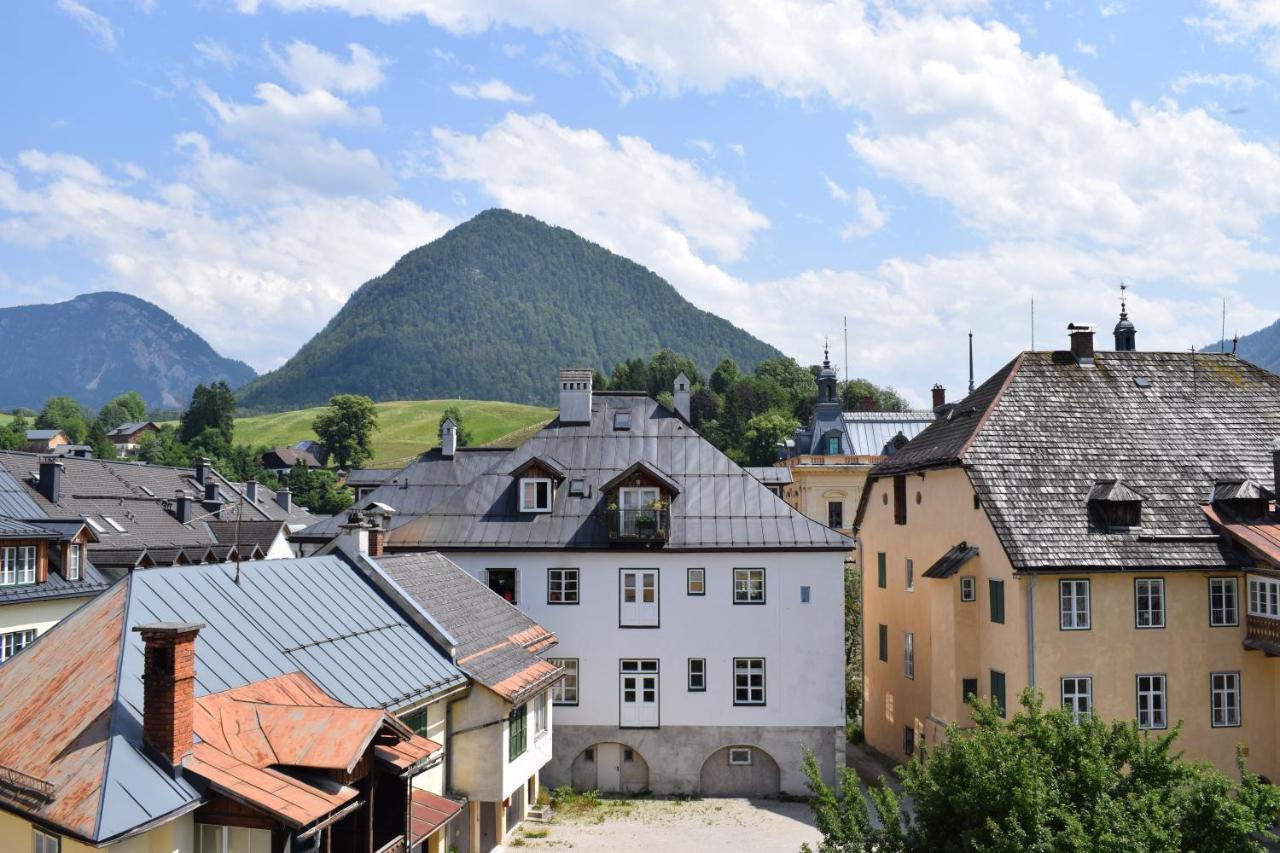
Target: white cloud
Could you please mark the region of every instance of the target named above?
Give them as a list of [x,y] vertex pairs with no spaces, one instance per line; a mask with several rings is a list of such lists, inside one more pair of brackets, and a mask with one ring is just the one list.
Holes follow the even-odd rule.
[[375,90],[385,81],[384,68],[388,61],[359,44],[354,43],[347,45],[351,60],[345,62],[339,57],[308,43],[296,40],[285,47],[285,56],[279,56],[268,46],[267,50],[273,62],[284,77],[305,91],[320,90],[362,94]]
[[1099,8],[1099,13],[1102,17],[1107,18],[1122,14],[1127,11],[1126,5],[1118,0],[1112,0],[1112,2],[1103,3]]
[[205,37],[193,45],[199,59],[203,62],[215,64],[220,66],[227,70],[233,69],[242,59],[238,52],[224,43],[211,37]]
[[746,155],[746,149],[744,145],[740,143],[730,143],[727,147],[737,156],[741,159],[745,159]]
[[1232,74],[1222,73],[1214,74],[1188,73],[1177,77],[1171,85],[1171,90],[1177,94],[1182,94],[1194,87],[1206,87],[1219,88],[1228,91],[1253,91],[1261,82],[1250,74]]
[[117,43],[115,32],[111,23],[107,18],[75,0],[57,0],[58,8],[69,15],[84,29],[98,39],[107,50],[115,50]]
[[692,139],[688,143],[707,157],[714,158],[717,153],[715,145],[708,140],[704,139]]
[[1187,18],[1187,23],[1205,30],[1221,43],[1242,43],[1254,45],[1262,61],[1273,71],[1280,71],[1280,3],[1275,0],[1207,0],[1208,12],[1204,16]]
[[456,96],[471,100],[486,100],[500,102],[528,103],[534,100],[533,95],[517,91],[508,84],[498,79],[492,79],[485,81],[475,81],[468,83],[456,82],[450,85],[451,90]]
[[851,194],[828,176],[824,175],[823,180],[830,196],[835,200],[846,203],[852,199]]
[[846,224],[841,233],[842,240],[867,237],[884,227],[888,220],[888,213],[880,208],[873,193],[863,187],[858,187],[855,193],[856,205],[859,216],[856,221]]
[[[277,366],[326,322],[360,283],[386,270],[401,254],[440,235],[452,222],[394,194],[370,198],[325,196],[297,187],[256,204],[237,197],[228,205],[216,186],[174,181],[145,191],[108,182],[94,165],[72,155],[26,150],[11,169],[0,164],[0,241],[30,247],[74,246],[100,265],[101,277],[93,286],[124,290],[158,303],[208,339],[220,352],[245,360],[261,369]],[[198,178],[206,175],[198,160],[216,156],[228,170],[237,165],[244,175],[258,174],[259,166],[209,151],[207,142],[180,138],[178,150],[191,160],[191,173]]]
[[254,87],[258,104],[245,105],[225,100],[215,92],[202,84],[197,88],[205,103],[213,110],[221,124],[231,133],[246,135],[276,135],[337,125],[379,124],[381,115],[376,107],[353,107],[342,99],[325,90],[313,90],[298,94],[292,93],[273,83],[264,83]]
[[1092,58],[1097,58],[1099,54],[1098,48],[1094,45],[1077,39],[1074,46],[1076,52]]

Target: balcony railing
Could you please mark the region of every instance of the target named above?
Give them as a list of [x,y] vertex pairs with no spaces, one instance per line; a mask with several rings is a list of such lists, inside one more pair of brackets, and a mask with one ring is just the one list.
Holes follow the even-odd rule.
[[606,514],[610,541],[621,543],[638,543],[642,544],[666,542],[669,538],[670,522],[670,514],[668,509],[644,508],[640,509],[609,509]]
[[1245,644],[1247,648],[1262,650],[1269,655],[1280,655],[1280,619],[1252,614],[1246,614],[1246,637]]

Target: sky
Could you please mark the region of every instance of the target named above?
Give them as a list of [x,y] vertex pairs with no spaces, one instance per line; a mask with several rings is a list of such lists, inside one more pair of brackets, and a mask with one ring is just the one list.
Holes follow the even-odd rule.
[[158,303],[222,352],[264,371],[280,365],[322,327],[361,283],[384,272],[402,255],[488,207],[506,207],[560,225],[658,272],[695,305],[716,312],[806,364],[819,362],[825,337],[842,372],[847,322],[849,373],[893,386],[919,404],[935,381],[958,391],[967,382],[966,345],[972,330],[979,381],[1022,349],[1066,346],[1067,322],[1096,322],[1107,346],[1124,280],[1141,349],[1186,350],[1218,339],[1226,299],[1228,335],[1253,331],[1280,317],[1280,108],[1280,0],[1036,0],[920,0],[812,3],[799,0],[591,0],[33,0],[0,6],[0,305],[59,301],[83,292],[118,289]]

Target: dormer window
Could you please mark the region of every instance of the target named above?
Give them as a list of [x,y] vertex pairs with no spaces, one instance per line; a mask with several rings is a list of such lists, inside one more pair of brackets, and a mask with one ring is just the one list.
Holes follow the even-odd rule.
[[1216,509],[1225,510],[1225,515],[1235,520],[1246,522],[1261,521],[1267,517],[1271,501],[1274,496],[1270,489],[1251,479],[1216,481],[1212,495],[1212,503]]
[[1109,480],[1096,482],[1089,493],[1089,509],[1094,525],[1103,532],[1126,532],[1141,525],[1141,516],[1142,496],[1124,483],[1118,480]]
[[81,579],[83,552],[83,545],[75,543],[68,545],[68,553],[66,566],[65,579],[69,581],[77,581]]
[[613,420],[613,427],[615,431],[629,431],[631,427],[631,412],[627,410],[614,411]]
[[822,447],[822,453],[825,455],[839,455],[842,450],[842,445],[840,433],[836,431],[830,431],[823,436]]
[[548,478],[526,477],[521,479],[519,483],[520,497],[520,512],[543,513],[551,511],[552,481]]
[[10,546],[0,549],[0,586],[8,586],[32,584],[36,583],[37,565],[37,547],[30,546]]

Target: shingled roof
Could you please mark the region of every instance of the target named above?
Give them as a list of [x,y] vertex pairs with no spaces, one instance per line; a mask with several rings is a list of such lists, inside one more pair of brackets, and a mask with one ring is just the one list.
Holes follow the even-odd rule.
[[533,620],[447,558],[435,552],[379,556],[374,562],[457,641],[456,657],[459,667],[470,676],[514,704],[518,704],[558,680],[562,670],[537,655],[556,643],[555,635]]
[[[1094,367],[1079,366],[1068,352],[1024,352],[895,455],[872,469],[872,479],[948,466],[964,467],[1016,571],[1147,567],[1212,569],[1248,565],[1248,557],[1217,534],[1200,508],[1220,481],[1271,481],[1271,443],[1280,433],[1280,377],[1229,354],[1133,352],[1097,352]],[[1091,522],[1087,503],[1101,491],[1141,497],[1141,526],[1121,532],[1098,530]]]
[[[390,483],[368,496],[394,506],[400,516],[386,540],[388,548],[569,548],[600,549],[609,548],[605,485],[636,464],[660,472],[680,489],[670,506],[671,528],[664,550],[849,550],[853,541],[796,511],[670,411],[643,394],[604,391],[591,396],[591,423],[565,425],[556,419],[518,447],[503,454],[465,484],[454,489],[418,517],[396,501]],[[569,481],[583,480],[587,496],[571,495],[568,487],[557,488],[551,513],[528,514],[518,512],[515,496],[516,482],[508,474],[536,456],[557,460]],[[629,430],[614,429],[614,413],[630,412]]]

